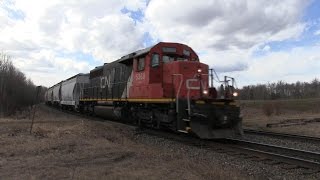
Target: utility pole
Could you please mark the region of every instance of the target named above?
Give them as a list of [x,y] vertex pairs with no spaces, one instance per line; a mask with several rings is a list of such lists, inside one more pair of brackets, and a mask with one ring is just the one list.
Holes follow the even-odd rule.
[[213,77],[214,79],[213,74],[213,69],[209,69],[210,73],[210,86],[213,87]]
[[33,112],[31,113],[33,113],[32,118],[30,129],[30,133],[29,131],[30,135],[32,132],[34,121],[36,109],[36,104],[38,103],[40,91],[41,91],[41,86],[37,86],[36,89],[36,94],[34,100],[32,104],[32,108]]

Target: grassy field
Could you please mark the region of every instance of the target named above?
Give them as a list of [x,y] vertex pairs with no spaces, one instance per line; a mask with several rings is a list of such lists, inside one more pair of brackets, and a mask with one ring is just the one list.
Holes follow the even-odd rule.
[[239,101],[241,107],[246,108],[257,108],[262,109],[267,105],[271,105],[275,106],[281,110],[285,112],[286,111],[306,112],[313,113],[319,113],[320,111],[320,98],[317,98],[313,99],[300,99],[280,100],[243,100]]
[[107,121],[103,122],[97,121],[91,121],[87,119],[63,113],[54,109],[41,105],[36,114],[34,127],[32,133],[29,133],[30,125],[30,120],[25,117],[0,118],[0,179],[257,179],[259,178],[249,174],[247,171],[225,163],[225,159],[221,158],[221,162],[214,157],[214,160],[210,159],[207,152],[201,153],[189,153],[189,148],[182,146],[179,148],[174,148],[175,143],[171,144],[159,143],[152,144],[156,139],[143,139],[142,135],[136,134],[135,128],[127,126],[123,124]]
[[[243,100],[238,102],[241,108],[241,114],[243,118],[243,123],[245,128],[260,129],[281,132],[291,133],[295,133],[314,136],[320,136],[320,122],[316,122],[320,117],[320,97],[315,99],[303,99],[281,100]],[[269,126],[278,123],[284,124],[280,127],[271,127]]]

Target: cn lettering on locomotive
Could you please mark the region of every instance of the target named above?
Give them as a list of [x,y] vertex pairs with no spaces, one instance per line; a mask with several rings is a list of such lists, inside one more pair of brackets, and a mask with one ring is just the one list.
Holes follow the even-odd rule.
[[113,119],[152,128],[167,129],[178,132],[195,134],[201,138],[206,139],[224,138],[237,136],[242,134],[242,120],[240,116],[240,110],[234,99],[234,78],[225,76],[224,81],[221,81],[222,85],[217,84],[219,91],[216,90],[213,83],[213,71],[205,64],[200,62],[198,56],[193,49],[186,45],[177,43],[160,42],[154,46],[133,52],[117,60],[92,69],[89,74],[79,74],[59,83],[48,89],[46,93],[46,103],[64,108],[68,108],[77,110],[83,113],[95,114],[109,119]]
[[136,81],[140,81],[145,80],[145,74],[143,73],[138,73],[134,76],[137,77],[135,79]]

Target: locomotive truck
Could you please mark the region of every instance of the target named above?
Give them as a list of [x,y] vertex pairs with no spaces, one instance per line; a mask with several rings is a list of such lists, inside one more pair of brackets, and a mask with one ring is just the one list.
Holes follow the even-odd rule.
[[47,90],[46,95],[46,103],[60,107],[74,109],[80,112],[92,114],[123,122],[151,128],[171,130],[177,132],[194,134],[203,139],[209,139],[228,138],[238,136],[243,134],[242,127],[242,120],[240,116],[240,109],[235,100],[237,94],[234,89],[234,79],[226,76],[217,90],[213,84],[213,73],[206,64],[200,62],[198,56],[193,49],[186,45],[178,43],[161,42],[153,46],[133,52],[124,56],[117,60],[95,68],[88,74],[79,74],[57,84]]

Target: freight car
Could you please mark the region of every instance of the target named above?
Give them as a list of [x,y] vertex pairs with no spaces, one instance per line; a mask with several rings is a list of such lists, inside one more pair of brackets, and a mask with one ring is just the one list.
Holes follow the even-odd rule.
[[53,87],[50,87],[50,89],[49,87],[45,93],[45,103],[48,105],[53,105]]
[[[234,79],[227,77],[222,81],[218,92],[213,85],[213,75],[206,64],[200,62],[198,56],[193,49],[186,45],[177,43],[160,42],[154,46],[131,53],[113,62],[107,63],[90,71],[89,76],[89,82],[84,84],[81,88],[81,94],[76,109],[84,113],[88,113],[128,123],[134,123],[142,126],[160,129],[169,129],[173,131],[184,133],[192,133],[204,139],[224,138],[237,136],[242,134],[242,120],[240,116],[240,110],[233,97],[237,95],[234,91]],[[59,84],[53,87],[53,96],[56,94]],[[64,89],[60,89],[60,95],[64,93]],[[50,94],[51,87],[47,93]],[[209,78],[211,83],[209,87]]]
[[53,88],[51,87],[50,89],[49,87],[45,93],[45,103],[48,105],[52,105],[53,103]]
[[52,104],[56,106],[60,106],[61,96],[61,82],[57,84],[52,87]]
[[79,109],[80,98],[82,95],[82,90],[89,82],[89,74],[84,74],[80,73],[62,82],[61,83],[60,92],[61,90],[61,99],[60,104],[61,108],[66,109],[75,109],[73,110]]

